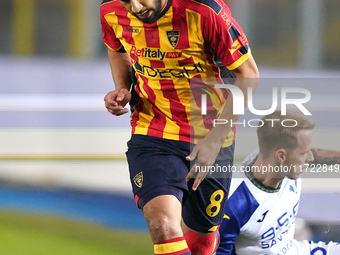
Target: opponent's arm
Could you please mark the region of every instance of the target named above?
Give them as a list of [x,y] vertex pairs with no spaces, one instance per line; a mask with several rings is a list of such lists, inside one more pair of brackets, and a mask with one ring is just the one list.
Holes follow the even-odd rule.
[[310,163],[317,164],[325,164],[329,165],[340,164],[340,151],[326,150],[322,149],[312,148],[312,152],[314,157],[314,161]]
[[248,212],[253,211],[252,206],[249,202],[240,203],[240,201],[248,201],[244,197],[245,194],[237,191],[235,191],[234,195],[228,198],[228,202],[224,210],[223,220],[221,224],[219,229],[220,237],[220,242],[219,247],[215,255],[227,255],[236,254],[235,245],[236,240],[239,235],[242,235],[241,229],[247,221],[248,222],[249,218],[252,214],[247,215]]
[[220,237],[220,242],[216,255],[229,255],[236,254],[235,247],[235,243],[236,239],[239,234],[239,229],[234,229],[237,224],[233,224],[230,220],[229,216],[225,214],[224,213],[224,218],[222,224],[221,224],[219,229]]
[[105,106],[111,114],[118,116],[127,113],[128,109],[123,107],[131,100],[130,86],[131,84],[131,61],[129,55],[126,53],[115,51],[108,49],[108,58],[111,69],[112,76],[115,84],[115,90],[110,92],[106,95],[104,99],[105,103]]

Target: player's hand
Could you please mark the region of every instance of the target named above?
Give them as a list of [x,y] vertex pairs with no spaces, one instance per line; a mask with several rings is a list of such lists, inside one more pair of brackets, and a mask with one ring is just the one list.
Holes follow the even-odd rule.
[[224,141],[223,137],[222,137],[215,131],[214,133],[213,129],[206,137],[197,143],[190,155],[186,157],[186,159],[192,161],[196,159],[196,161],[192,167],[186,177],[186,181],[188,181],[194,177],[195,179],[192,189],[195,191],[200,184],[204,179],[208,173],[209,167],[213,165],[216,160],[217,156],[218,155]]
[[119,116],[128,112],[129,110],[126,108],[124,108],[127,103],[131,100],[131,94],[128,89],[123,88],[122,89],[111,91],[104,97],[105,105],[105,106],[110,113],[116,116]]

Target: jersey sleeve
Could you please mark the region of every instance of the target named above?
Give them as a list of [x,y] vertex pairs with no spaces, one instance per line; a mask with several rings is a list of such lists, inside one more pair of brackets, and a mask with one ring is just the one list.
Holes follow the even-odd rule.
[[[240,232],[240,225],[237,218],[230,208],[231,207],[226,207],[224,217],[219,229],[220,237],[220,244],[218,249],[216,253],[216,255],[227,255],[236,254],[234,250],[234,247],[236,239]],[[229,201],[226,203],[230,203]]]
[[298,241],[294,240],[294,243],[297,250],[297,254],[302,255],[318,254],[331,255],[336,255],[340,254],[340,244],[336,242],[327,242],[329,243],[321,242],[315,243],[311,241],[305,241],[307,240],[302,241]]
[[250,57],[250,50],[248,41],[242,29],[235,20],[232,16],[230,11],[228,7],[221,1],[218,2],[222,6],[218,12],[210,11],[205,17],[202,24],[204,33],[204,39],[208,41],[214,51],[221,60],[223,64],[230,70],[234,70],[238,67]]
[[236,254],[235,246],[235,242],[238,235],[240,235],[242,227],[247,223],[259,205],[257,201],[251,193],[243,181],[236,189],[233,193],[228,200],[225,208],[225,212],[224,217],[219,229],[220,235],[220,244],[216,254],[219,255]]
[[100,10],[100,16],[102,31],[102,37],[103,41],[110,50],[115,51],[120,51],[123,47],[119,40],[116,36],[112,28],[107,21],[105,17],[106,13],[105,6],[102,5],[101,9]]

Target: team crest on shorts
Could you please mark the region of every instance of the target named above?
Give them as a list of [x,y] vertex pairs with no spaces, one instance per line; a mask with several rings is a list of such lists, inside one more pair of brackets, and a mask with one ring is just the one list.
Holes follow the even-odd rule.
[[179,40],[180,32],[179,30],[172,30],[170,31],[166,31],[167,36],[168,40],[173,48],[175,48],[177,45]]
[[141,172],[137,174],[133,179],[133,180],[137,187],[141,188],[143,183],[143,173]]

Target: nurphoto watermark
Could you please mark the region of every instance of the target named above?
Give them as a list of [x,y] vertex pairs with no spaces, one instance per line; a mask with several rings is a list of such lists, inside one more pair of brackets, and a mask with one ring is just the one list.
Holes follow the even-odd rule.
[[[309,102],[311,98],[311,94],[310,91],[304,88],[292,87],[280,87],[281,97],[281,113],[283,116],[286,115],[287,109],[287,105],[295,105],[304,115],[309,116],[313,115],[308,110],[303,104]],[[215,84],[215,89],[227,89],[231,94],[233,98],[233,115],[244,115],[245,97],[241,89],[234,85],[228,84]],[[272,90],[272,103],[270,108],[265,110],[259,110],[254,107],[253,98],[253,92],[250,86],[247,90],[247,103],[249,111],[255,115],[261,116],[270,114],[277,110],[278,104],[278,88],[273,86]],[[224,125],[229,123],[231,127],[235,125],[241,125],[244,127],[260,127],[264,125],[264,121],[260,119],[256,119],[244,120],[240,122],[235,122],[231,119],[229,120],[225,119],[215,118],[213,121],[213,128],[217,125]],[[207,115],[207,94],[201,94],[201,115]],[[280,122],[283,127],[294,127],[298,124],[296,120],[292,119],[285,119]],[[305,96],[302,98],[287,98],[289,93],[297,93]],[[272,122],[272,126],[274,126],[274,122],[280,120],[276,119],[268,119],[264,120]],[[208,95],[211,97],[214,95],[210,94]]]

